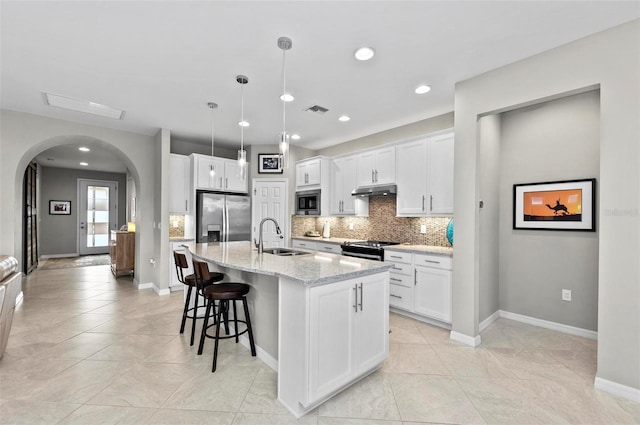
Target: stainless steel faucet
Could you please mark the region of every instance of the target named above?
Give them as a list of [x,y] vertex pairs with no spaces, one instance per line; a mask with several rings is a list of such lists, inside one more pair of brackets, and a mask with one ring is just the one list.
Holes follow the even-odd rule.
[[[281,230],[278,223],[274,218],[267,217],[263,219],[262,219],[259,225],[259,240],[257,244],[258,251],[259,255],[263,253],[263,226],[266,221],[271,221],[275,224],[276,228],[276,232],[280,237],[281,240],[285,237],[282,234]],[[254,241],[255,243],[255,238]]]

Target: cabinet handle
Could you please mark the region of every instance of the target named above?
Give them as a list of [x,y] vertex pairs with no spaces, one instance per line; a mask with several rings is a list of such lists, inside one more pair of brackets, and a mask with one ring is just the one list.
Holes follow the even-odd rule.
[[332,247],[325,247],[325,250],[333,251],[334,248]]
[[219,185],[221,189],[222,187],[222,177],[220,177],[220,185]]
[[376,168],[375,173],[375,181],[377,184],[378,180],[378,171]]
[[228,188],[228,178],[225,178],[225,188]]
[[390,294],[391,297],[395,298],[402,299],[402,296],[399,296],[394,294]]
[[422,211],[426,210],[425,209],[425,197],[423,194],[422,199]]
[[357,284],[354,284],[353,288],[354,290],[354,303],[353,308],[354,306],[354,310],[357,314]]
[[363,283],[360,283],[360,311],[363,311]]
[[185,211],[188,210],[188,200],[185,200]]
[[401,256],[389,255],[390,258],[394,258],[401,259],[403,258]]
[[433,197],[434,196],[430,195],[430,211],[434,210],[433,209]]
[[425,259],[424,261],[427,263],[440,264],[440,261],[428,260]]
[[300,246],[306,246],[306,244],[302,243],[297,244]]
[[414,286],[417,286],[417,269],[414,269]]
[[391,281],[402,282],[402,280],[400,279],[394,278],[390,278]]

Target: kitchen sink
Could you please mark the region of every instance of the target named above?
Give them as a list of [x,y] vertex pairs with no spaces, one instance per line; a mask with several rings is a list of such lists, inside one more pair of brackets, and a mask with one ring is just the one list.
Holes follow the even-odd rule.
[[302,251],[294,250],[286,248],[271,248],[269,249],[264,249],[263,252],[266,253],[275,255],[280,256],[289,256],[306,255],[311,253],[304,251]]

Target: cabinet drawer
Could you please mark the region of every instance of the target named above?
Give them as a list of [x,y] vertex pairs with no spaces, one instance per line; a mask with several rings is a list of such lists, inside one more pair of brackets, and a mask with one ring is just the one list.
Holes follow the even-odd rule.
[[319,251],[340,254],[342,250],[340,244],[324,243],[316,243],[317,247],[315,248]]
[[423,266],[442,269],[452,270],[452,257],[434,255],[422,254],[415,254],[414,256],[415,266]]
[[393,268],[390,270],[392,273],[405,275],[410,276],[412,276],[413,272],[413,265],[409,264],[398,263],[390,261],[385,261],[386,263],[393,264]]
[[408,288],[400,285],[390,284],[389,287],[389,305],[395,307],[407,310],[412,310],[412,288]]
[[411,264],[412,262],[412,252],[405,252],[393,251],[385,250],[385,259],[391,262]]
[[390,284],[398,285],[408,287],[410,287],[414,285],[414,281],[413,276],[408,275],[404,275],[398,274],[394,272],[392,272],[391,271],[389,281],[390,279]]
[[303,240],[293,239],[292,242],[292,247],[295,248],[300,248],[313,250],[317,249],[316,247],[316,243],[314,242]]

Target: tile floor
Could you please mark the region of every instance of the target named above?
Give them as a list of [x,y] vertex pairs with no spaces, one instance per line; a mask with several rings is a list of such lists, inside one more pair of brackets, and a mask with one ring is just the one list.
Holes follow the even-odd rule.
[[390,357],[383,368],[297,421],[276,400],[276,374],[241,346],[229,341],[222,342],[217,373],[210,374],[211,340],[201,357],[188,344],[188,334],[178,335],[183,293],[160,297],[150,290],[135,291],[129,278],[113,279],[107,266],[37,271],[24,280],[24,302],[17,309],[7,351],[0,362],[0,424],[234,424],[391,425],[427,423],[456,424],[619,424],[640,423],[640,405],[593,389],[596,361],[596,342],[502,319],[482,333],[483,346],[475,349],[449,341],[447,331],[393,314],[390,318]]

